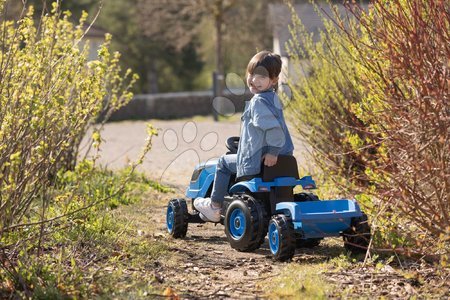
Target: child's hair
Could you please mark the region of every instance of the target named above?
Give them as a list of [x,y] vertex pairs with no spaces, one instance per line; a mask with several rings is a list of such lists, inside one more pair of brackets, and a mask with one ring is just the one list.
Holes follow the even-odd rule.
[[281,57],[277,54],[275,54],[269,51],[262,51],[254,55],[250,61],[247,67],[247,72],[246,76],[252,74],[256,74],[260,75],[267,76],[271,79],[277,78],[281,71],[282,64]]

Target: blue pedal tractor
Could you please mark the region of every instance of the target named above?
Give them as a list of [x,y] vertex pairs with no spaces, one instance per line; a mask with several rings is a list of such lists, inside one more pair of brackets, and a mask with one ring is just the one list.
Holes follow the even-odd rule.
[[[225,199],[221,214],[221,222],[224,226],[227,239],[232,247],[239,251],[252,251],[258,249],[263,243],[267,235],[271,253],[274,259],[282,261],[292,259],[296,248],[318,246],[323,238],[334,236],[343,236],[345,248],[353,252],[362,252],[366,250],[371,235],[367,217],[361,210],[355,200],[320,200],[316,195],[306,192],[294,194],[294,187],[300,185],[304,191],[308,191],[316,188],[314,180],[309,176],[299,178],[297,163],[295,157],[279,155],[277,164],[272,167],[262,166],[260,174],[246,178],[232,178],[230,183],[229,194]],[[185,199],[173,199],[168,203],[166,220],[168,232],[175,238],[182,238],[186,236],[189,223],[205,223],[193,206],[193,200],[198,197],[209,197],[212,189],[217,161],[211,161],[197,165],[191,179],[190,184],[186,191],[186,197],[191,200],[191,214]],[[232,137],[227,140],[228,153],[236,153],[239,137]]]

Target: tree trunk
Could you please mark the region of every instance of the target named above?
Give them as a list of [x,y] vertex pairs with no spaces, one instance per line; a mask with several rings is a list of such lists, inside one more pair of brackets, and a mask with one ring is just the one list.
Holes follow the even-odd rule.
[[[223,1],[217,1],[216,4],[217,5],[216,10],[215,20],[216,38],[216,66],[214,90],[214,97],[219,97],[223,96],[224,82],[224,76],[222,50],[223,23],[224,12]],[[215,107],[216,112],[214,112],[214,120],[218,122],[218,115],[222,110],[220,106],[221,102],[218,102],[219,107]]]

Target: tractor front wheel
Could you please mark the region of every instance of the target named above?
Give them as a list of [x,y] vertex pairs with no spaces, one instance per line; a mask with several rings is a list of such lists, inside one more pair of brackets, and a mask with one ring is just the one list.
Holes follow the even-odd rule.
[[168,202],[166,217],[166,223],[167,229],[170,235],[175,238],[181,238],[185,237],[187,232],[188,226],[188,211],[186,201],[183,199],[173,199]]

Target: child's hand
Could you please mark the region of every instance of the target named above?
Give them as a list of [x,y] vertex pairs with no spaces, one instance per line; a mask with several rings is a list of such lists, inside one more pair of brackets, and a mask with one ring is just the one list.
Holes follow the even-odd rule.
[[277,156],[270,154],[266,154],[263,156],[264,164],[264,165],[270,167],[274,166],[277,162]]

